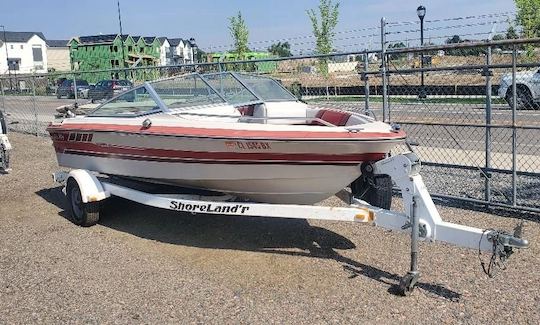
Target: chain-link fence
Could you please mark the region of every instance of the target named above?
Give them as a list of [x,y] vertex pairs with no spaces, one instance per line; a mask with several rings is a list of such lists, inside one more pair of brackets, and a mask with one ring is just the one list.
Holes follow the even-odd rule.
[[399,123],[407,132],[412,143],[424,162],[424,174],[431,192],[440,197],[458,197],[467,201],[505,207],[519,207],[526,210],[539,211],[540,187],[540,113],[538,109],[540,102],[540,74],[537,70],[540,65],[540,56],[534,51],[527,51],[538,40],[493,42],[489,45],[457,44],[419,49],[407,49],[388,52],[385,58],[387,85],[388,121]]
[[[423,174],[430,191],[437,196],[459,199],[492,206],[510,207],[539,212],[540,197],[540,76],[538,70],[540,54],[529,49],[540,40],[507,40],[487,43],[464,43],[416,48],[397,48],[324,55],[310,55],[271,59],[156,67],[146,67],[97,71],[5,76],[0,78],[0,108],[6,113],[10,130],[46,136],[45,128],[54,118],[57,107],[77,103],[91,109],[122,90],[146,81],[192,72],[240,71],[268,75],[275,78],[301,99],[312,105],[331,106],[370,114],[381,120],[400,124],[408,134],[409,141],[424,163]],[[386,43],[383,32],[382,43]]]

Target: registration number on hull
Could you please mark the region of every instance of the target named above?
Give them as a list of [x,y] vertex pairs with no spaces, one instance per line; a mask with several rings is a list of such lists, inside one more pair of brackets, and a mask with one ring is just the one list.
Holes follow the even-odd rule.
[[271,148],[270,143],[266,142],[252,142],[230,141],[225,141],[225,146],[230,149],[251,150],[270,150]]

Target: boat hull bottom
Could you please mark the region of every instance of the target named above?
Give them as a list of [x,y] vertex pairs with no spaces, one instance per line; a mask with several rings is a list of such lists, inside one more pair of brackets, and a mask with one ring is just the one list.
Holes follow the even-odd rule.
[[264,164],[204,163],[186,163],[154,162],[67,154],[57,153],[58,162],[60,166],[79,169],[84,169],[110,175],[116,175],[156,183],[217,191],[258,202],[282,204],[314,204],[334,195],[361,175],[359,165],[324,165]]

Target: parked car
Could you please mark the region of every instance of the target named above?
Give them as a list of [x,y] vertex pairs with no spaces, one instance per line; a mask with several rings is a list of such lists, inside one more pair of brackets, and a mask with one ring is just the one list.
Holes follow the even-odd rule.
[[[516,73],[516,109],[538,109],[540,106],[540,70],[536,71],[525,71]],[[512,108],[513,104],[512,74],[504,74],[501,78],[498,94],[499,98],[504,98]]]
[[79,89],[78,96],[80,98],[88,99],[89,98],[88,96],[90,88],[94,87],[94,85],[90,84],[88,88]]
[[56,94],[58,87],[68,78],[62,77],[52,81],[51,80],[47,86],[47,94]]
[[88,98],[94,100],[107,99],[111,98],[124,91],[128,90],[134,86],[130,81],[126,80],[103,80],[98,82],[95,86],[91,86],[88,92]]
[[75,90],[74,85],[73,83],[74,83],[73,79],[67,79],[62,82],[62,83],[58,88],[56,92],[56,97],[59,99],[64,96],[68,98],[75,98],[75,93],[77,90],[77,95],[84,89],[88,89],[89,85],[87,81],[85,80],[76,80],[76,87],[77,89]]

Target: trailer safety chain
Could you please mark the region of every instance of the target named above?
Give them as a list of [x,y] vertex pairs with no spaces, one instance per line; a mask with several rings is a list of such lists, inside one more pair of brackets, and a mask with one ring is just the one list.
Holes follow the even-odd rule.
[[[502,244],[503,241],[500,239],[503,237],[511,236],[510,234],[503,231],[497,231],[493,229],[485,229],[480,238],[479,243],[478,257],[483,270],[486,275],[491,278],[495,276],[494,272],[495,268],[505,270],[507,266],[506,265],[506,261],[510,256],[513,252],[511,247]],[[482,260],[481,243],[485,235],[492,243],[492,249],[491,254],[488,265]]]

